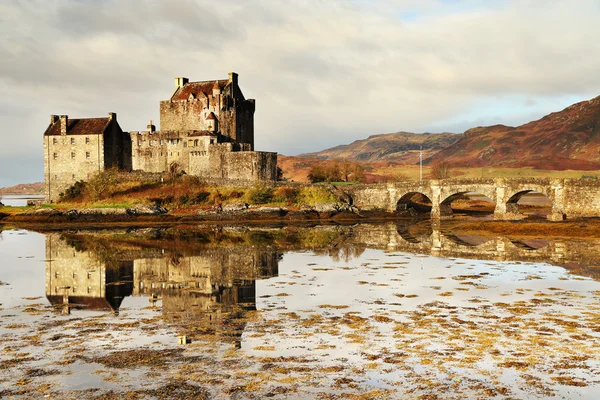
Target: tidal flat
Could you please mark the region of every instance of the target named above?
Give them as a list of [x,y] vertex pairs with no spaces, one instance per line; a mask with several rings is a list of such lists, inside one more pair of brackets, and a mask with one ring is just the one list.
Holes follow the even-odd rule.
[[209,227],[155,228],[108,230],[73,230],[43,233],[15,229],[0,233],[0,398],[254,399],[271,398],[325,399],[435,398],[559,398],[598,399],[600,385],[600,240],[535,238],[518,240],[497,236],[473,236],[429,227],[388,224],[300,227]]

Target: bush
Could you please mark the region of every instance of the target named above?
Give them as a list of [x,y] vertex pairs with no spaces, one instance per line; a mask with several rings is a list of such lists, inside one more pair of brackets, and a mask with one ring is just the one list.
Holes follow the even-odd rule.
[[204,202],[209,198],[210,194],[210,193],[206,191],[202,191],[198,193],[197,193],[195,197],[194,198],[194,203],[199,204]]
[[228,195],[229,199],[238,199],[243,197],[244,196],[244,192],[240,191],[233,191]]
[[66,201],[70,201],[75,200],[81,197],[85,191],[87,185],[85,181],[81,180],[77,181],[71,186],[65,190],[65,192],[59,194],[59,202]]
[[266,187],[260,188],[254,188],[247,192],[247,196],[248,202],[252,204],[265,204],[271,202],[272,198],[273,198],[273,194],[271,189]]
[[302,204],[313,206],[317,204],[322,203],[336,202],[337,200],[333,193],[323,187],[305,187],[299,192],[297,203]]
[[284,202],[288,204],[292,204],[297,202],[298,196],[300,192],[298,188],[288,187],[280,187],[274,191],[273,196],[273,201],[278,202]]

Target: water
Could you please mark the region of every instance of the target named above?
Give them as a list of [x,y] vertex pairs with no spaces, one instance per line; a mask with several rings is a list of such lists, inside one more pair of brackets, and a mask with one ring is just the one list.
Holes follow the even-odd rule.
[[44,234],[14,230],[1,232],[0,246],[0,396],[75,398],[127,394],[141,398],[326,398],[360,396],[364,398],[564,398],[597,399],[600,392],[600,285],[599,278],[600,240],[520,240],[495,237],[479,237],[441,231],[426,225],[384,225],[295,227],[206,227],[97,231],[69,231]]
[[44,199],[44,195],[2,195],[0,198],[0,202],[7,206],[19,207],[26,206],[28,200],[40,200]]

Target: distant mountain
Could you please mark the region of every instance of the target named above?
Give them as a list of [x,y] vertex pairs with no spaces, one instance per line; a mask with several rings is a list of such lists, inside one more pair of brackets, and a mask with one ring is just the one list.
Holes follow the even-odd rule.
[[469,167],[493,166],[498,167],[523,167],[527,166],[542,169],[563,170],[567,169],[582,170],[600,170],[600,96],[593,99],[572,105],[559,112],[552,113],[538,120],[516,127],[500,125],[474,128],[466,131],[459,139],[444,149],[431,156],[425,163],[444,160],[456,166]]
[[44,194],[44,182],[36,182],[38,183],[24,184],[19,184],[15,186],[0,188],[0,195],[8,195],[31,194]]
[[407,132],[398,132],[396,133],[374,135],[364,139],[355,141],[350,144],[341,145],[328,149],[313,153],[302,154],[300,157],[316,157],[322,159],[347,159],[353,161],[366,162],[387,161],[408,164],[413,164],[418,162],[419,156],[419,151],[422,145],[424,158],[432,157],[439,151],[450,146],[461,138],[461,134],[445,133],[438,134],[430,133],[419,134]]

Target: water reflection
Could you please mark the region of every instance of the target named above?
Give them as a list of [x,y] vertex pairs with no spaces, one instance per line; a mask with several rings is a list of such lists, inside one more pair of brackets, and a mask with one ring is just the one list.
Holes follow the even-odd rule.
[[[67,315],[73,308],[100,311],[109,311],[117,315],[123,299],[128,296],[148,296],[150,305],[161,308],[164,319],[171,324],[178,326],[180,332],[192,337],[197,334],[223,334],[225,340],[229,337],[239,341],[244,324],[235,320],[242,320],[245,311],[256,309],[256,280],[277,276],[280,253],[270,248],[260,249],[243,246],[206,248],[194,247],[195,241],[179,243],[162,238],[154,231],[144,230],[125,234],[121,232],[48,234],[46,238],[46,296],[49,302]],[[217,244],[223,238],[217,234]]]
[[[515,240],[495,236],[475,237],[426,225],[405,226],[360,224],[349,226],[286,227],[197,227],[64,232],[39,235],[9,230],[0,244],[0,254],[6,262],[0,266],[0,296],[0,366],[0,386],[0,396],[64,398],[67,392],[78,398],[132,390],[138,398],[172,398],[174,387],[187,391],[178,398],[195,398],[196,391],[207,389],[206,398],[226,398],[249,392],[254,398],[331,398],[341,390],[350,397],[372,391],[373,397],[403,398],[444,394],[459,398],[577,396],[592,399],[598,388],[597,375],[600,360],[598,307],[599,283],[546,264],[550,261],[594,278],[600,247],[598,240]],[[44,288],[28,290],[43,282],[51,306],[41,297]],[[31,264],[31,274],[21,268]]]

